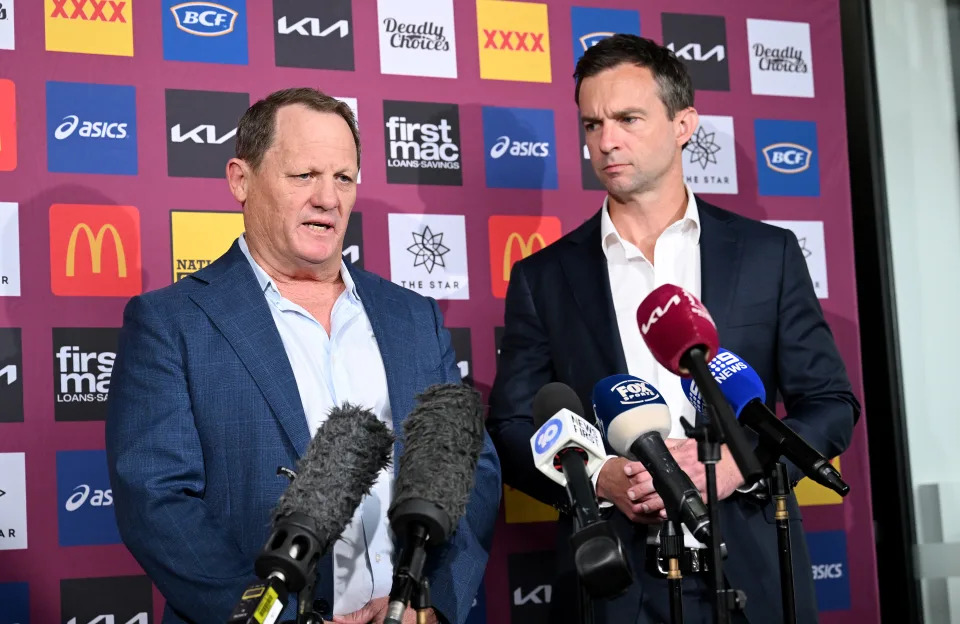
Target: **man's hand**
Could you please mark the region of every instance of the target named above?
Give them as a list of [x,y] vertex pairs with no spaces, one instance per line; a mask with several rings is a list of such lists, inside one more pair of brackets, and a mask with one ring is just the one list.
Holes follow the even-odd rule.
[[[350,614],[334,616],[333,624],[383,624],[387,611],[389,597],[382,597],[370,601],[360,609]],[[403,624],[416,624],[416,611],[412,608],[407,608],[403,618]],[[435,612],[431,609],[427,616],[427,624],[439,624]]]
[[660,519],[656,510],[648,513],[644,509],[639,500],[635,502],[629,498],[628,491],[631,487],[631,481],[627,474],[636,474],[640,471],[645,471],[642,464],[638,462],[630,462],[624,458],[614,458],[605,462],[598,476],[596,492],[598,497],[611,502],[629,519],[634,523],[648,524],[659,523]]
[[[707,499],[705,466],[698,461],[697,440],[668,438],[665,443],[681,469],[689,476],[705,502]],[[630,480],[631,486],[628,495],[633,494],[633,498],[645,513],[657,515],[660,520],[667,518],[663,501],[653,488],[652,477],[640,463],[633,463],[624,468],[631,472]],[[721,457],[716,466],[716,475],[718,500],[722,500],[730,496],[739,487],[744,484],[744,480],[727,446],[723,445],[721,449]],[[639,472],[635,471],[634,466],[639,466]]]

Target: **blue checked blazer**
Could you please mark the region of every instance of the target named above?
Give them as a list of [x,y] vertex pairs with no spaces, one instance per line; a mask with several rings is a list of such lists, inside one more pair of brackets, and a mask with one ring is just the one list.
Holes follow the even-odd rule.
[[[252,566],[270,531],[270,513],[289,482],[276,474],[278,466],[294,467],[311,439],[292,370],[265,298],[250,266],[236,243],[216,262],[170,286],[132,298],[125,309],[109,399],[106,446],[117,520],[122,540],[167,600],[163,623],[213,623],[226,621],[246,585],[255,579]],[[461,381],[449,337],[436,302],[360,269],[349,268],[373,328],[385,367],[395,431],[402,431],[402,422],[415,406],[415,395],[432,384]],[[501,491],[500,464],[490,438],[486,436],[467,510],[450,542],[429,554],[431,598],[443,620],[464,623],[486,567]],[[317,596],[332,605],[332,563],[329,555],[320,561]],[[403,450],[399,439],[394,450],[394,467]],[[282,618],[294,617],[291,604]]]

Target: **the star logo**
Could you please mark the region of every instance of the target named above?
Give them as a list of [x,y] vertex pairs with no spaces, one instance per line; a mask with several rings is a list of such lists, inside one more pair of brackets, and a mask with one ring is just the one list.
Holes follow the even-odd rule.
[[806,243],[807,237],[799,237],[798,240],[802,252],[805,258],[809,258],[814,253],[806,248]]
[[406,249],[415,256],[414,266],[424,266],[430,274],[437,265],[445,267],[443,256],[451,250],[442,244],[443,233],[433,234],[429,226],[425,226],[422,233],[413,232],[412,235],[415,243]]
[[709,164],[718,164],[716,153],[720,151],[720,147],[715,141],[716,132],[707,132],[703,126],[700,126],[691,138],[685,148],[690,154],[690,164],[698,164],[705,170]]

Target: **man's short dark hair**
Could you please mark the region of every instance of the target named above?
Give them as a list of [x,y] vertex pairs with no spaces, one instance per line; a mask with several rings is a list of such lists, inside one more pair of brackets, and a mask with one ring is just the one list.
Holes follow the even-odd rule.
[[576,79],[575,100],[578,105],[581,84],[584,79],[623,64],[630,64],[647,68],[651,71],[659,89],[659,97],[667,109],[668,116],[671,120],[681,110],[694,105],[694,91],[690,76],[682,62],[675,56],[674,52],[650,39],[628,34],[616,34],[601,40],[595,45],[587,49],[576,65],[574,75]]
[[249,163],[254,170],[258,169],[273,141],[277,113],[279,109],[285,106],[299,104],[321,113],[335,113],[346,121],[353,136],[356,148],[357,165],[359,170],[361,151],[359,133],[354,115],[348,104],[325,94],[317,89],[304,87],[281,90],[270,94],[250,107],[241,118],[238,125],[235,145],[236,157]]

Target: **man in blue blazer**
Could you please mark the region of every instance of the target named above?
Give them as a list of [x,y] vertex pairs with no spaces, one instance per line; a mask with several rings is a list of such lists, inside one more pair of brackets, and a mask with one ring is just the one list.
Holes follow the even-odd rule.
[[[355,201],[361,144],[350,107],[311,88],[275,92],[249,109],[237,127],[237,156],[226,165],[231,191],[243,208],[245,232],[219,260],[169,287],[133,298],[126,307],[109,402],[106,443],[118,525],[124,542],[167,600],[163,622],[224,623],[253,575],[253,564],[270,531],[270,513],[289,482],[276,474],[278,466],[294,467],[330,409],[348,401],[371,410],[397,433],[393,467],[386,469],[318,570],[317,608],[340,624],[382,623],[392,578],[393,542],[386,515],[401,447],[401,424],[414,407],[415,395],[434,384],[461,382],[449,336],[436,302],[344,263],[341,253],[348,218]],[[463,624],[478,590],[488,557],[501,489],[498,458],[487,436],[466,513],[450,542],[428,555],[435,621]],[[294,617],[291,604],[282,618]],[[404,622],[415,621],[411,609]]]
[[[608,193],[601,210],[576,230],[514,266],[506,298],[504,332],[487,425],[499,453],[505,482],[561,510],[556,578],[553,585],[552,622],[576,622],[576,579],[568,540],[572,525],[565,491],[535,470],[529,441],[534,431],[531,415],[532,398],[543,385],[557,380],[573,388],[589,412],[594,383],[612,374],[629,373],[650,382],[665,397],[674,421],[666,445],[705,497],[705,472],[697,457],[697,443],[685,437],[679,418],[696,419],[677,377],[658,364],[643,342],[635,314],[644,297],[662,283],[678,284],[702,300],[718,326],[721,345],[742,357],[760,373],[771,409],[780,391],[787,411],[785,422],[828,458],[841,454],[849,444],[860,409],[814,291],[798,241],[792,232],[730,213],[695,197],[683,180],[682,152],[698,125],[690,77],[674,53],[650,40],[617,34],[588,49],[578,64],[576,96],[593,167]],[[622,597],[596,603],[597,621],[612,624],[649,624],[670,621],[668,591],[658,537],[664,506],[642,464],[610,457],[595,477],[596,492],[630,559],[636,581]],[[746,610],[735,614],[732,621],[762,624],[781,621],[781,596],[773,504],[758,490],[749,491],[725,446],[717,470],[721,531],[729,553],[722,567],[729,585],[747,593]],[[685,623],[713,622],[708,562],[703,545],[686,533],[682,563]],[[798,623],[818,621],[811,567],[796,498],[789,496]],[[803,476],[794,465],[787,466],[793,483]]]

